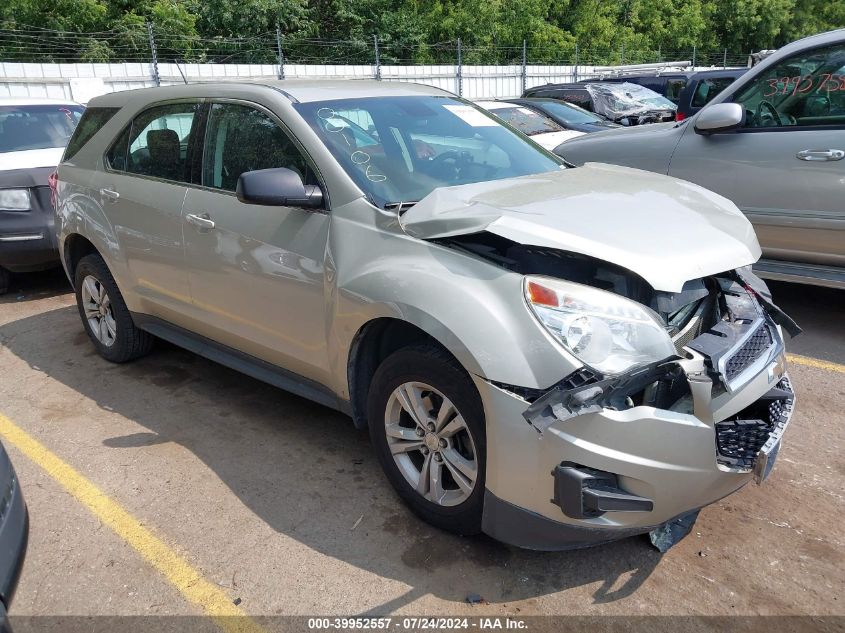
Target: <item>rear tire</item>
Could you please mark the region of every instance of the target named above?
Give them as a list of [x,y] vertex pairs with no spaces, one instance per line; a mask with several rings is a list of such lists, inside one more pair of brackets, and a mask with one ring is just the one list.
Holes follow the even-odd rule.
[[0,295],[3,295],[7,293],[9,288],[10,280],[11,275],[10,275],[9,271],[2,267],[0,267]]
[[412,511],[429,523],[444,530],[464,535],[480,533],[485,483],[486,445],[485,420],[481,400],[471,379],[450,354],[441,348],[431,345],[419,345],[398,350],[385,359],[375,372],[368,397],[368,419],[370,435],[378,458],[389,481]]
[[144,355],[150,351],[154,340],[152,335],[137,328],[118,288],[105,262],[99,254],[89,254],[80,260],[74,272],[74,284],[78,309],[86,332],[100,355],[107,360],[116,363],[124,363]]

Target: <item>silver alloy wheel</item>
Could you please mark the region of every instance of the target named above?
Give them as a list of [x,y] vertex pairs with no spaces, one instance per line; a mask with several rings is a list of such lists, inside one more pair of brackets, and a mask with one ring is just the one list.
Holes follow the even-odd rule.
[[395,462],[408,483],[425,499],[442,506],[455,506],[467,500],[474,490],[478,475],[478,460],[476,448],[470,431],[463,417],[450,400],[431,386],[418,382],[407,382],[395,389],[388,400],[385,413],[385,429],[388,445]]
[[87,275],[82,281],[81,290],[82,305],[87,323],[95,337],[108,348],[114,344],[116,336],[116,325],[110,300],[105,288],[100,281],[91,275]]

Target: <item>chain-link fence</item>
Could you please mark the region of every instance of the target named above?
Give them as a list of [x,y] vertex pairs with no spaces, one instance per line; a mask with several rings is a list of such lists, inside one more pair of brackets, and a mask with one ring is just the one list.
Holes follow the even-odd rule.
[[574,43],[562,46],[534,45],[529,39],[520,46],[491,45],[487,46],[466,46],[460,40],[430,43],[407,43],[374,37],[370,40],[329,40],[285,35],[278,31],[246,37],[204,37],[171,32],[150,23],[140,23],[121,29],[92,33],[45,30],[32,27],[0,30],[0,60],[5,61],[32,62],[151,62],[270,64],[280,63],[305,64],[375,64],[398,65],[462,64],[473,65],[552,64],[610,65],[652,63],[673,60],[687,60],[698,66],[745,66],[748,53],[723,50],[699,50],[694,47],[686,50],[626,50],[624,45],[610,49],[599,49]]
[[328,40],[286,35],[279,30],[248,37],[215,38],[173,33],[146,22],[111,31],[85,33],[47,30],[34,28],[0,29],[0,96],[27,97],[60,97],[86,101],[90,96],[104,92],[186,82],[268,78],[370,78],[427,83],[469,98],[511,97],[520,95],[526,88],[546,83],[562,83],[603,76],[619,65],[682,62],[689,68],[746,66],[748,55],[735,52],[691,49],[676,51],[585,48],[576,43],[559,46],[537,45],[526,39],[521,46],[466,46],[461,40],[429,43],[408,42],[374,36],[367,40]]

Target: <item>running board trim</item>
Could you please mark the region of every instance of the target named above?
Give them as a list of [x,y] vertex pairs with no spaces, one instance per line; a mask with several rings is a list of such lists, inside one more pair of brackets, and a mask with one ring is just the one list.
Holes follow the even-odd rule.
[[328,387],[250,355],[179,327],[161,319],[146,314],[132,312],[131,316],[137,327],[159,338],[225,366],[296,395],[347,414],[351,415],[351,404],[337,397]]
[[753,271],[760,277],[771,280],[801,283],[840,289],[845,289],[845,268],[813,264],[807,264],[776,260],[759,260],[753,267]]

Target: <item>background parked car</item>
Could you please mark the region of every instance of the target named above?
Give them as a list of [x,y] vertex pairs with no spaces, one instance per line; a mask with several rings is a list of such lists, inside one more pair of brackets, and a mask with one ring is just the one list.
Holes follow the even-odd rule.
[[680,96],[694,71],[677,71],[662,69],[643,69],[639,71],[625,71],[626,67],[622,66],[614,70],[619,74],[602,75],[594,78],[583,79],[578,83],[594,83],[598,81],[609,83],[633,83],[649,89],[665,97],[674,103],[678,103]]
[[491,112],[496,116],[525,134],[546,149],[553,150],[562,143],[576,137],[581,136],[584,132],[567,129],[548,116],[542,113],[524,106],[503,101],[477,101],[477,105]]
[[763,258],[754,266],[761,277],[845,288],[845,206],[842,195],[845,172],[845,29],[811,37],[788,45],[747,72],[686,123],[653,126],[636,130],[618,130],[573,140],[567,145],[563,157],[576,164],[596,161],[631,166],[662,173],[697,183],[734,201],[753,223],[763,250]]
[[660,94],[636,84],[626,82],[622,84],[597,82],[570,84],[548,84],[527,89],[522,97],[547,97],[559,99],[579,106],[589,111],[594,112],[622,125],[634,125],[674,120],[677,106]]
[[618,77],[603,77],[602,82],[621,83],[626,82],[638,84],[662,95],[677,105],[676,120],[682,120],[691,116],[712,100],[723,90],[746,72],[748,68],[721,69],[702,71],[675,72],[663,73],[653,71],[649,73],[623,75]]
[[82,105],[69,101],[26,98],[0,100],[0,294],[7,291],[10,272],[28,272],[58,266],[59,260],[53,227],[54,215],[48,178],[60,161],[66,145],[84,110]]
[[614,128],[620,127],[620,125],[592,112],[570,103],[552,98],[519,98],[505,100],[508,102],[532,109],[545,115],[566,129],[587,133],[603,131]]

